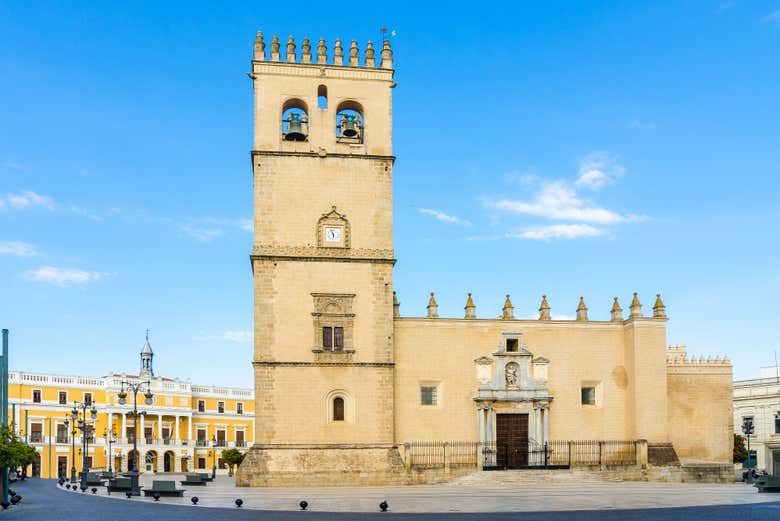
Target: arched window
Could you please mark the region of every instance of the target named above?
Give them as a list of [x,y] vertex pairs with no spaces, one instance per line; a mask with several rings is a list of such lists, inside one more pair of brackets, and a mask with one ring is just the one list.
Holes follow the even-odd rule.
[[335,397],[333,400],[333,411],[332,415],[333,421],[345,421],[345,407],[344,398],[340,397]]
[[319,85],[317,94],[318,98],[318,108],[322,110],[327,109],[328,102],[327,95],[327,87],[324,85]]
[[352,101],[345,101],[340,104],[337,109],[336,122],[336,129],[337,141],[349,143],[363,143],[365,126],[362,107],[359,103]]
[[309,127],[308,108],[305,102],[299,99],[289,99],[283,106],[281,127],[283,139],[287,141],[306,141],[308,136]]

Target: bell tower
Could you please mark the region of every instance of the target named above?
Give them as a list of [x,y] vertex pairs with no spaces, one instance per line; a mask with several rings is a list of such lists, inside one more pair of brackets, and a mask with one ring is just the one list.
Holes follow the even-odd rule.
[[240,468],[236,483],[247,486],[316,484],[385,483],[401,463],[394,442],[393,266],[392,209],[392,91],[394,87],[391,46],[386,40],[378,52],[369,41],[361,54],[355,39],[346,48],[340,39],[335,41],[330,54],[323,38],[315,46],[305,37],[299,49],[291,35],[284,46],[275,35],[268,50],[260,32],[254,44],[251,78],[254,92],[254,145],[251,154],[254,184],[254,238],[251,259],[254,283],[255,444]]

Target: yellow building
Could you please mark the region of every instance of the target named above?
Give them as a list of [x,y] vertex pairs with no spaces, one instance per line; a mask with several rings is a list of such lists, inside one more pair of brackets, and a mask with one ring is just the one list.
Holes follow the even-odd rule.
[[484,449],[506,447],[503,464],[527,465],[531,446],[562,440],[625,441],[645,446],[650,464],[705,461],[727,466],[731,456],[731,364],[725,359],[703,364],[666,345],[666,308],[659,295],[647,315],[635,292],[626,317],[615,298],[608,321],[590,320],[584,298],[576,307],[576,320],[552,320],[548,298],[542,298],[537,319],[517,319],[508,295],[503,310],[488,310],[486,319],[478,316],[474,298],[469,294],[462,317],[441,318],[432,293],[425,316],[402,316],[393,288],[393,184],[392,95],[395,84],[391,47],[386,40],[378,51],[369,42],[362,56],[354,39],[346,50],[338,39],[330,57],[324,39],[313,48],[307,37],[299,49],[291,36],[284,47],[275,35],[268,54],[262,34],[257,35],[251,67],[254,93],[254,145],[251,153],[254,182],[254,240],[251,258],[254,280],[255,351],[253,360],[257,409],[255,443],[239,471],[237,484],[249,486],[402,482],[409,462],[404,446],[411,442],[469,441]]
[[[218,467],[218,472],[226,472],[219,457],[224,449],[250,447],[254,438],[254,392],[250,389],[197,385],[186,381],[155,376],[152,364],[153,353],[147,339],[141,354],[141,370],[138,375],[112,374],[101,377],[72,376],[15,371],[9,373],[9,415],[16,433],[39,451],[39,459],[27,472],[40,477],[69,477],[73,464],[79,473],[82,467],[82,438],[80,432],[72,433],[73,421],[65,425],[75,402],[91,404],[97,411],[94,434],[88,446],[88,464],[91,469],[129,471],[129,458],[133,457],[134,418],[131,413],[134,398],[129,395],[127,405],[120,405],[117,396],[122,387],[122,381],[136,382],[149,380],[153,399],[152,405],[145,405],[143,394],[138,394],[139,410],[146,413],[139,416],[137,445],[140,456],[139,472],[181,472]],[[113,432],[116,441],[109,446],[108,440]]]

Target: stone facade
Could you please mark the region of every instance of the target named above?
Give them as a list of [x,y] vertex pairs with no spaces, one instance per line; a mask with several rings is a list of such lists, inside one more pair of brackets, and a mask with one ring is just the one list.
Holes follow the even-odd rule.
[[567,440],[641,440],[642,446],[662,446],[685,457],[723,463],[731,449],[731,412],[729,403],[731,366],[724,360],[712,365],[675,362],[666,349],[666,309],[659,295],[647,317],[635,292],[626,320],[616,298],[608,321],[590,321],[584,297],[579,300],[576,320],[553,320],[546,295],[539,306],[539,320],[516,319],[509,294],[498,319],[480,319],[475,298],[469,293],[462,318],[441,318],[432,292],[425,317],[404,317],[393,289],[392,176],[392,90],[394,86],[390,42],[384,42],[379,57],[369,44],[361,64],[357,42],[350,42],[347,53],[339,40],[329,61],[326,42],[320,41],[313,56],[311,43],[305,39],[300,54],[292,37],[284,47],[275,36],[268,50],[261,34],[256,37],[252,69],[255,103],[254,172],[255,232],[251,260],[254,277],[256,442],[238,473],[239,486],[372,484],[425,481],[424,473],[406,468],[399,446],[411,441],[466,441],[488,446],[498,441],[511,413],[528,441]]
[[780,370],[776,367],[761,368],[760,378],[734,382],[733,401],[733,432],[744,436],[741,429],[744,418],[753,418],[754,432],[750,440],[750,450],[755,452],[757,468],[776,476],[780,476]]

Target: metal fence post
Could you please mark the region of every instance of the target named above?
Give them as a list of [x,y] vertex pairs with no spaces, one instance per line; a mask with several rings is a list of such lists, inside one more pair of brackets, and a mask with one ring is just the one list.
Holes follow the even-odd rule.
[[443,454],[444,472],[447,473],[450,471],[450,465],[448,460],[447,453],[448,442],[444,442],[443,447]]
[[[2,329],[2,359],[0,362],[0,393],[2,393],[0,404],[0,423],[3,429],[7,429],[8,425],[8,337],[9,333],[8,329]],[[2,503],[8,504],[8,468],[5,467],[0,470],[0,481],[2,485]]]

